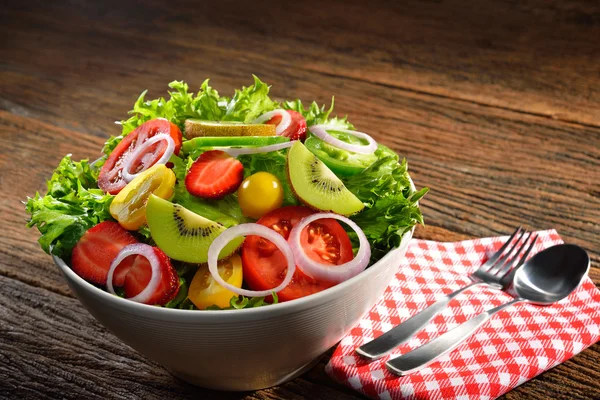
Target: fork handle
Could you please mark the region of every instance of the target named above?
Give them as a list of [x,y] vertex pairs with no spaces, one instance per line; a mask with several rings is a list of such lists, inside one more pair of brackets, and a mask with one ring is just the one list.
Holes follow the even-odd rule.
[[390,360],[386,362],[386,367],[395,374],[402,376],[412,373],[427,365],[455,348],[491,318],[495,314],[517,303],[525,300],[517,298],[509,302],[482,313],[438,337],[415,349],[399,357]]
[[443,297],[431,305],[372,341],[365,344],[355,350],[357,354],[370,360],[377,360],[408,340],[416,333],[426,326],[435,316],[444,310],[452,299],[464,291],[481,284],[485,282],[474,282],[453,292]]

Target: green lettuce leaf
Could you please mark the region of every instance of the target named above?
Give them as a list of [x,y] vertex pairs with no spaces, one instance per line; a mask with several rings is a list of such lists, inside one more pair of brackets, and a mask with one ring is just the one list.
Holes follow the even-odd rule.
[[334,99],[332,96],[331,105],[327,110],[325,105],[319,106],[314,100],[307,109],[303,107],[302,101],[298,99],[291,101],[282,102],[282,108],[289,110],[293,110],[298,112],[306,119],[307,127],[318,124],[324,124],[339,129],[354,129],[354,127],[351,123],[347,121],[347,117],[339,118],[337,117],[329,118],[334,109]]
[[[403,234],[417,224],[423,224],[423,218],[417,202],[428,192],[429,188],[424,188],[418,191],[412,189],[405,159],[400,163],[393,157],[382,157],[360,173],[344,179],[345,186],[365,204],[365,209],[351,218],[363,231],[371,244],[372,252],[371,262],[375,262],[393,248],[399,245]],[[348,233],[356,248],[358,244],[357,236],[353,231]]]
[[191,211],[206,218],[219,223],[226,227],[230,227],[248,220],[243,216],[235,193],[218,200],[213,200],[203,199],[192,195],[187,191],[184,181],[179,181],[176,185],[172,202],[179,204]]
[[121,135],[109,138],[105,144],[103,151],[108,156],[124,137],[143,123],[156,118],[164,118],[179,126],[183,130],[185,119],[192,118],[210,120],[221,120],[225,114],[226,98],[219,96],[218,92],[208,85],[208,78],[202,84],[199,92],[194,96],[189,90],[187,83],[180,81],[174,81],[169,84],[169,88],[174,89],[169,94],[169,101],[162,98],[151,100],[145,100],[147,91],[142,92],[129,113],[131,117],[126,120],[118,122],[122,127]]
[[224,308],[214,305],[207,307],[206,310],[222,310],[237,309],[254,308],[259,307],[266,306],[278,303],[278,297],[276,293],[272,292],[272,302],[267,302],[264,297],[249,297],[234,295],[230,300],[230,306]]
[[42,235],[38,241],[45,252],[53,254],[63,258],[70,256],[71,250],[86,230],[103,221],[112,219],[108,209],[114,196],[105,194],[97,186],[97,169],[91,167],[87,160],[77,162],[71,161],[71,155],[67,155],[62,160],[50,179],[47,183],[47,193],[44,197],[38,193],[32,198],[27,198],[26,209],[30,216],[26,226],[31,227],[36,226]]
[[250,123],[259,116],[278,107],[278,103],[270,99],[268,95],[270,87],[264,83],[257,77],[253,75],[254,79],[254,84],[248,87],[244,87],[240,90],[236,90],[232,99],[227,103],[226,112],[222,119],[225,121],[237,121],[246,123]]

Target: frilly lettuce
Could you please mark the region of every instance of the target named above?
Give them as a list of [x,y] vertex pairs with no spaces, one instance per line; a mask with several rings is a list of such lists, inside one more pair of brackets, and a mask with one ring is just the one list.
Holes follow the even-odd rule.
[[333,128],[342,129],[354,129],[354,126],[349,122],[348,122],[346,117],[340,118],[337,117],[329,118],[334,108],[334,98],[332,97],[330,108],[326,109],[325,105],[319,106],[314,100],[307,109],[303,107],[302,101],[298,99],[291,101],[284,101],[281,105],[284,109],[296,111],[302,115],[305,119],[308,127],[318,124],[325,124]]
[[[300,100],[278,102],[269,98],[269,86],[254,76],[254,83],[235,92],[231,98],[220,96],[205,79],[197,93],[191,93],[187,84],[181,81],[174,81],[169,84],[168,98],[146,99],[146,90],[141,94],[135,103],[128,119],[120,122],[122,129],[121,135],[109,139],[104,146],[105,157],[93,167],[85,160],[76,163],[68,156],[63,159],[48,184],[48,193],[44,197],[38,193],[32,198],[27,198],[26,209],[31,215],[28,226],[37,226],[42,235],[38,241],[44,250],[66,258],[86,230],[100,222],[112,218],[108,212],[113,196],[105,194],[97,187],[98,168],[123,137],[145,122],[155,118],[165,118],[182,128],[187,118],[212,120],[250,122],[262,114],[277,108],[295,110],[304,116],[308,125],[325,124],[341,129],[354,129],[353,125],[344,118],[332,117],[334,98],[329,107],[312,102],[307,109]],[[352,218],[364,231],[373,247],[373,262],[399,243],[401,236],[415,225],[423,221],[417,202],[428,190],[415,191],[411,188],[406,162],[398,163],[397,159],[379,154],[379,159],[368,168],[359,174],[344,179],[344,183],[365,205],[365,210]],[[201,215],[229,226],[247,221],[242,215],[235,194],[214,202],[203,200],[190,195],[183,184],[185,174],[193,160],[189,158],[184,159],[174,156],[171,160],[175,165],[174,170],[179,180],[173,200]],[[287,180],[286,163],[287,150],[277,152],[239,156],[247,176],[259,171],[267,171],[276,175],[282,183],[284,190],[284,205],[299,204]],[[147,228],[138,232],[148,240],[149,234]],[[351,239],[356,243],[356,236],[350,232]],[[250,306],[241,300],[239,306]]]
[[32,198],[27,198],[26,209],[31,216],[27,224],[28,227],[36,226],[42,235],[39,239],[39,243],[44,251],[62,257],[69,256],[72,249],[86,230],[103,221],[112,219],[108,209],[114,196],[105,194],[97,186],[97,170],[90,165],[86,159],[78,162],[71,161],[71,156],[67,155],[62,160],[50,179],[47,183],[47,193],[44,197],[38,193]]
[[[351,218],[363,231],[371,244],[372,252],[372,262],[377,261],[390,250],[400,244],[402,235],[418,223],[423,224],[423,218],[417,202],[429,191],[427,187],[416,192],[411,186],[405,158],[400,164],[394,157],[382,157],[359,174],[344,179],[345,186],[365,204],[365,209]],[[355,233],[351,232],[349,234],[354,244],[358,243]]]

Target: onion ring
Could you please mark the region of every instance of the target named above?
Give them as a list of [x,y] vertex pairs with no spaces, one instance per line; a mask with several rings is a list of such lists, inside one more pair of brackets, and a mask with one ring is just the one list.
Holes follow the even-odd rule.
[[[343,216],[332,213],[316,213],[303,218],[294,226],[290,233],[288,240],[292,249],[297,266],[307,275],[317,280],[323,280],[338,283],[342,282],[355,276],[364,270],[370,261],[371,251],[370,245],[363,231],[351,220]],[[327,264],[320,263],[307,256],[301,244],[301,234],[303,229],[311,223],[317,220],[326,218],[335,219],[343,222],[350,226],[356,233],[359,239],[359,250],[354,259],[346,263],[334,266]]]
[[[372,137],[365,133],[351,130],[339,129],[332,126],[322,125],[314,125],[309,128],[310,132],[325,142],[335,147],[348,151],[361,154],[373,154],[377,149],[377,142]],[[336,131],[350,134],[356,137],[364,139],[368,141],[368,145],[356,145],[347,143],[336,138],[329,134],[326,130],[334,130]]]
[[[150,138],[144,142],[137,148],[126,158],[122,171],[122,176],[125,181],[129,182],[135,178],[139,174],[154,165],[167,163],[174,152],[175,144],[171,136],[164,134],[159,134]],[[132,175],[129,171],[134,161],[145,151],[152,145],[162,140],[167,141],[167,148],[159,159],[152,165],[150,165],[143,169],[133,174]]]
[[[223,287],[237,294],[249,297],[268,296],[285,288],[290,282],[295,272],[296,266],[291,248],[285,238],[275,231],[262,225],[254,223],[246,223],[235,226],[229,228],[219,235],[211,244],[208,251],[208,262],[209,270],[214,280]],[[218,272],[218,257],[222,248],[235,238],[247,235],[254,235],[262,237],[269,240],[281,250],[285,257],[288,263],[286,275],[282,282],[276,287],[272,289],[260,291],[256,291],[238,288],[228,283],[222,279]]]
[[240,155],[249,154],[263,153],[281,150],[287,148],[291,147],[295,141],[290,141],[288,142],[280,143],[266,146],[258,147],[229,148],[218,148],[233,157],[236,157]]
[[251,122],[254,124],[260,124],[265,122],[271,119],[276,116],[281,116],[281,121],[277,124],[276,129],[276,135],[279,136],[290,126],[291,122],[291,116],[286,110],[282,109],[277,109],[263,114]]
[[160,282],[161,276],[162,274],[160,266],[160,261],[156,255],[152,246],[141,243],[127,245],[123,248],[112,262],[108,272],[107,281],[107,290],[112,294],[116,294],[113,285],[113,278],[114,272],[118,265],[127,257],[133,255],[137,255],[145,257],[150,263],[152,273],[151,278],[147,286],[137,295],[127,299],[129,300],[141,303],[145,303],[156,290]]

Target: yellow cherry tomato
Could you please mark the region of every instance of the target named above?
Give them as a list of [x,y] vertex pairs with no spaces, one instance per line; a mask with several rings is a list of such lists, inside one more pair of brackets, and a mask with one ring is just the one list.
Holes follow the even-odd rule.
[[[231,298],[236,294],[233,292],[224,288],[215,281],[211,275],[207,265],[201,265],[192,280],[188,289],[188,298],[200,309],[205,309],[210,306],[215,305],[221,308],[229,307]],[[229,258],[218,262],[218,271],[220,276],[228,283],[238,288],[242,287],[243,275],[242,262],[240,256],[236,254]]]
[[116,195],[111,204],[109,210],[112,216],[118,221],[120,225],[129,230],[138,230],[146,221],[145,213],[146,203],[151,193],[164,199],[168,199],[172,196],[176,178],[172,170],[162,164],[158,164],[141,173],[130,182]]
[[266,172],[257,172],[244,180],[238,190],[238,200],[242,211],[245,216],[258,219],[267,213],[280,207],[283,201],[283,189],[279,180],[276,176]]

